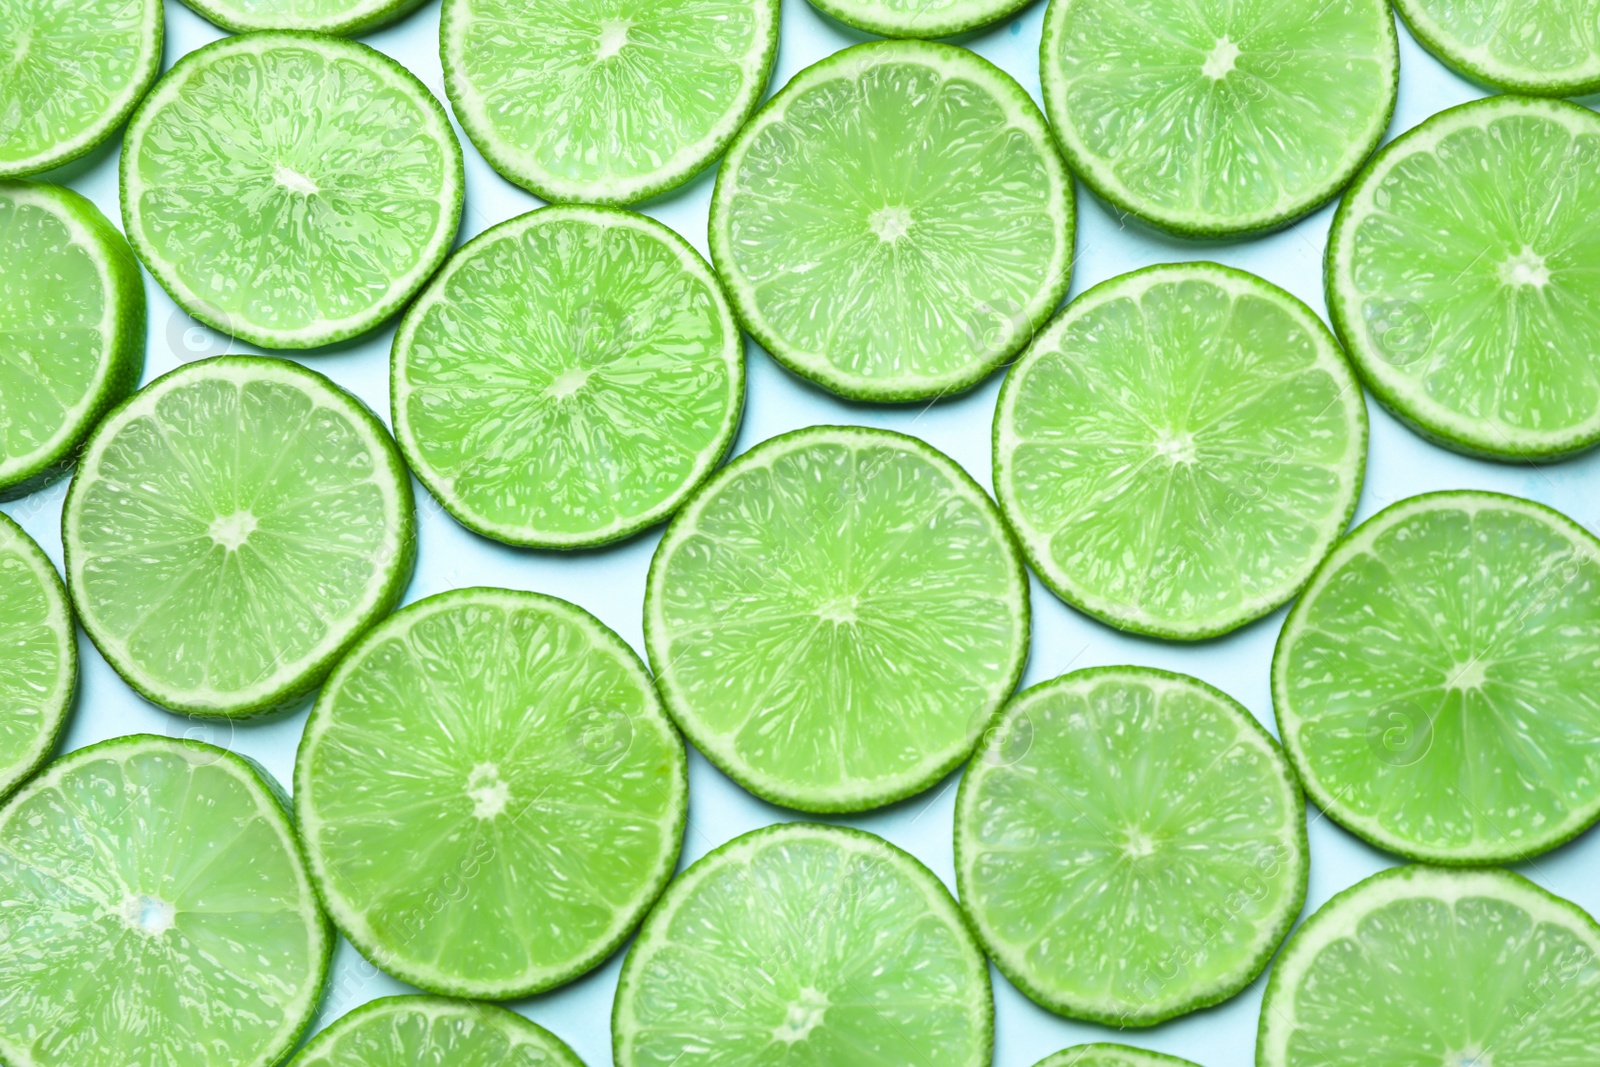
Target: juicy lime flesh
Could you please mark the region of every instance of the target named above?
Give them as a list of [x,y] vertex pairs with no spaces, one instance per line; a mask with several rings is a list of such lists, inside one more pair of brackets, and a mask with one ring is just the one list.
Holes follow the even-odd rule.
[[1042,1060],[1036,1067],[1193,1067],[1189,1061],[1133,1047],[1105,1043],[1092,1045],[1078,1046],[1064,1050]]
[[1600,79],[1600,6],[1592,0],[1479,0],[1471,3],[1456,3],[1449,0],[1405,0],[1400,5],[1408,20],[1450,60],[1493,81],[1509,82],[1525,88],[1563,90],[1589,86]]
[[51,745],[70,701],[75,673],[72,621],[51,564],[23,532],[8,521],[0,520],[0,648],[5,650],[0,659],[0,795],[7,794],[20,776],[28,772]]
[[421,0],[196,0],[191,5],[203,14],[213,15],[239,29],[301,29],[343,33],[362,29],[417,5]]
[[117,744],[97,757],[68,757],[75,765],[30,787],[0,813],[0,874],[7,886],[8,906],[0,915],[6,952],[0,955],[0,1049],[16,1067],[49,1067],[97,1063],[169,1063],[268,1066],[288,1048],[319,996],[327,940],[282,814],[262,784],[221,754],[157,741],[153,746]]
[[1543,850],[1578,830],[1600,807],[1600,754],[1590,740],[1600,733],[1600,713],[1591,697],[1600,685],[1600,554],[1588,539],[1521,502],[1469,497],[1457,504],[1447,498],[1385,521],[1381,516],[1335,553],[1286,626],[1274,672],[1284,736],[1311,788],[1347,824],[1389,847],[1432,859],[1489,861]]
[[427,295],[397,371],[402,437],[450,504],[491,532],[533,540],[576,540],[632,530],[683,494],[714,460],[728,439],[742,399],[737,374],[742,351],[735,326],[704,265],[686,270],[687,251],[645,228],[597,215],[533,220],[473,250]]
[[293,1061],[294,1067],[395,1067],[396,1063],[447,1064],[451,1067],[583,1067],[579,1061],[560,1041],[516,1014],[491,1005],[417,996],[399,996],[372,1003],[339,1020],[321,1034]]
[[397,616],[332,679],[314,719],[298,772],[306,830],[334,917],[387,967],[430,986],[525,990],[564,980],[613,946],[655,894],[676,859],[685,789],[679,749],[638,665],[622,648],[596,641],[596,623],[509,594],[460,598]]
[[932,38],[950,36],[994,21],[1024,5],[1027,0],[813,0],[814,5],[846,23],[873,32],[902,37]]
[[1232,993],[1255,975],[1300,907],[1306,867],[1302,803],[1281,754],[1243,712],[1194,682],[1121,670],[1042,687],[1016,699],[968,771],[957,814],[962,897],[996,959],[1032,996],[1059,1010],[1127,1025],[1146,1024]]

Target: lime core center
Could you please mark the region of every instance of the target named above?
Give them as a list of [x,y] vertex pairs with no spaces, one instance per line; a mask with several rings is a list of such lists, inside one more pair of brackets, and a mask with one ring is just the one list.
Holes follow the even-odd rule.
[[1500,270],[1500,276],[1503,283],[1509,286],[1518,287],[1529,286],[1542,289],[1550,281],[1550,273],[1544,257],[1537,254],[1529,246],[1524,246],[1521,252],[1509,258],[1502,263]]
[[310,196],[319,192],[318,186],[307,177],[292,169],[282,164],[277,164],[274,169],[273,178],[279,185],[293,193],[305,196]]
[[625,20],[605,20],[600,23],[600,31],[596,56],[596,60],[605,60],[619,53],[628,42],[632,22]]
[[1215,81],[1219,81],[1235,69],[1237,59],[1241,53],[1240,48],[1225,34],[1216,43],[1213,49],[1207,56],[1202,66],[1203,75]]
[[1193,464],[1197,457],[1192,436],[1187,433],[1173,435],[1164,432],[1157,439],[1154,446],[1157,454],[1172,464]]
[[851,596],[836,599],[825,603],[816,610],[819,618],[840,625],[853,624],[858,621],[857,609],[859,605],[856,597]]
[[208,532],[213,541],[229,551],[236,551],[248,540],[249,536],[257,527],[257,521],[254,515],[245,509],[229,515],[216,518],[211,524]]
[[1462,690],[1480,688],[1486,680],[1485,667],[1479,659],[1475,658],[1468,662],[1452,666],[1448,673],[1450,680],[1447,687]]
[[481,763],[474,766],[468,775],[466,795],[473,801],[473,815],[480,820],[493,819],[504,811],[509,800],[509,786],[499,777],[497,765],[491,763]]
[[568,368],[556,376],[545,391],[550,398],[560,400],[571,396],[584,386],[594,372],[591,368]]
[[869,219],[869,225],[873,232],[885,243],[893,243],[907,235],[911,228],[912,222],[910,211],[905,206],[893,205],[884,207],[872,213]]
[[827,995],[812,987],[805,987],[800,991],[799,1000],[788,1004],[785,1021],[773,1031],[773,1038],[790,1045],[806,1038],[813,1029],[821,1023],[829,1003]]
[[1125,857],[1131,860],[1137,860],[1145,858],[1153,854],[1156,850],[1154,840],[1142,831],[1135,829],[1130,829],[1125,832],[1125,842],[1122,850]]
[[133,894],[124,899],[121,911],[122,917],[130,928],[148,937],[158,937],[174,926],[175,913],[172,906],[158,898],[143,894]]

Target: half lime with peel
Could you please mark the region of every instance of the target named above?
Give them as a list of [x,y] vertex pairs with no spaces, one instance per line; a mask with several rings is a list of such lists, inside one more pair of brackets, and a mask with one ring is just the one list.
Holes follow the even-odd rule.
[[129,123],[121,161],[122,212],[128,237],[144,264],[185,312],[209,326],[267,348],[311,348],[371,330],[410,299],[442,261],[454,240],[462,207],[463,163],[459,144],[443,108],[422,83],[390,58],[362,44],[319,34],[264,32],[222,39],[183,56],[158,83]]
[[70,711],[77,678],[76,637],[66,591],[53,564],[26,532],[4,514],[0,514],[0,799],[47,760]]
[[994,420],[994,486],[1003,512],[1040,578],[1072,605],[1115,627],[1177,640],[1214,637],[1268,613],[1294,595],[1345,529],[1360,496],[1368,423],[1361,389],[1331,333],[1305,304],[1256,276],[1209,262],[1150,267],[1100,284],[1076,298],[1019,359],[1003,385]]
[[1283,752],[1247,710],[1219,691],[1191,677],[1140,667],[1113,667],[1077,671],[1026,690],[1006,705],[960,783],[955,816],[956,873],[963,905],[998,968],[1029,997],[1055,1012],[1119,1027],[1145,1027],[1232,997],[1260,973],[1299,913],[1305,897],[1309,861],[1303,796]]
[[1600,926],[1577,906],[1506,870],[1456,871],[1416,866],[1385,870],[1332,898],[1293,935],[1276,963],[1263,1000],[1256,1059],[1257,1067],[1358,1067],[1439,1064],[1466,1067],[1589,1067],[1600,1044]]
[[1096,1043],[1068,1048],[1047,1057],[1034,1067],[1196,1067],[1191,1061],[1146,1050],[1113,1043]]
[[156,704],[195,715],[245,717],[281,710],[303,699],[362,632],[395,607],[408,583],[416,549],[411,486],[398,452],[381,423],[355,399],[321,375],[288,361],[261,357],[222,357],[185,365],[150,384],[104,419],[87,445],[64,505],[62,535],[73,604],[88,635],[129,686]]
[[1054,130],[1078,176],[1111,205],[1161,229],[1184,236],[1225,237],[1264,231],[1288,224],[1333,198],[1379,144],[1395,106],[1399,73],[1398,42],[1387,0],[1203,0],[1175,5],[1155,0],[1051,0],[1044,22],[1040,56],[1044,102]]
[[1457,451],[1510,461],[1558,458],[1600,443],[1600,321],[1592,308],[1600,259],[1600,115],[1564,101],[1501,96],[1462,105],[1434,115],[1384,148],[1352,185],[1335,217],[1326,252],[1326,285],[1332,321],[1364,380],[1383,404],[1427,438]]
[[668,516],[725,455],[743,411],[743,338],[713,271],[681,237],[647,216],[611,209],[552,206],[492,227],[455,254],[406,315],[393,346],[391,395],[397,440],[419,478],[460,522],[482,534],[516,544],[554,548],[594,545],[622,538]]
[[53,763],[0,809],[0,878],[6,886],[7,906],[0,910],[0,1001],[0,1058],[11,1067],[80,1067],[87,1064],[183,1064],[198,1067],[274,1067],[294,1046],[316,1011],[335,939],[317,904],[277,788],[255,764],[208,744],[135,734],[83,748]]
[[446,88],[458,120],[484,156],[504,177],[550,201],[622,205],[646,199],[682,185],[719,156],[756,107],[766,88],[778,46],[779,0],[445,0],[441,18],[440,45]]
[[146,302],[139,268],[126,241],[90,201],[59,185],[0,181],[0,262],[21,268],[0,271],[0,421],[0,500],[39,489],[69,466],[83,440],[107,409],[134,389],[144,364]]
[[849,398],[902,402],[957,392],[975,384],[1023,346],[1066,294],[1073,254],[1074,215],[1071,180],[1037,107],[1012,77],[965,49],[921,42],[889,41],[851,47],[801,71],[741,130],[718,174],[710,215],[710,251],[744,325],[775,358],[795,372]]
[[811,812],[860,811],[925,790],[965,759],[1021,674],[1029,643],[1027,583],[1020,559],[991,500],[952,460],[915,438],[863,427],[811,427],[765,441],[718,472],[670,524],[653,558],[645,595],[644,637],[666,707],[697,748],[724,772],[764,799]]
[[711,852],[676,879],[645,922],[623,965],[611,1020],[616,1067],[766,1067],[770,1065],[937,1064],[941,1067],[988,1067],[993,1045],[993,1001],[987,966],[948,889],[916,859],[872,834],[844,827],[789,823],[747,833]]
[[1311,797],[1334,819],[1380,848],[1440,864],[1483,864],[1519,861],[1565,842],[1600,818],[1600,714],[1592,695],[1600,689],[1600,541],[1567,517],[1530,501],[1478,491],[1425,494],[1394,504],[1360,526],[1333,552],[1290,612],[1273,659],[1273,694],[1282,739]]
[[212,22],[235,33],[271,30],[309,31],[342,36],[365,33],[397,19],[419,6],[424,0],[182,0],[186,5]]
[[851,26],[887,37],[914,38],[935,38],[957,35],[991,23],[1014,13],[1026,5],[1030,0],[810,0],[817,9]]
[[396,1067],[401,1064],[436,1064],[451,1067],[584,1067],[581,1060],[558,1037],[524,1017],[496,1005],[429,996],[403,995],[372,1000],[341,1017],[316,1035],[291,1062],[291,1067]]
[[1600,91],[1600,8],[1591,0],[1475,0],[1465,3],[1454,0],[1396,0],[1395,5],[1420,43],[1439,60],[1462,75],[1503,91],[1548,96],[1576,96]]
[[430,992],[502,1000],[528,995],[568,982],[598,964],[626,938],[666,884],[678,857],[687,809],[686,755],[636,654],[597,619],[566,601],[507,589],[466,589],[432,596],[398,612],[363,638],[328,679],[308,722],[296,761],[296,808],[318,890],[338,928],[380,968]]

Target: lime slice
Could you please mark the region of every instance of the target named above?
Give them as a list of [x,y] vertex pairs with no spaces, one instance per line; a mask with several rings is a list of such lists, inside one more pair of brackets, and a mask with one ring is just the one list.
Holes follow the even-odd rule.
[[965,49],[921,42],[881,41],[845,49],[798,73],[740,132],[718,174],[710,215],[711,256],[747,329],[784,365],[840,394],[857,399],[895,401],[932,397],[969,388],[1022,347],[1067,292],[1073,252],[1074,218],[1071,181],[1037,107],[1011,77]]
[[21,528],[0,512],[0,764],[0,799],[36,770],[48,757],[70,710],[77,677],[76,638],[66,592],[52,562]]
[[1118,628],[1169,638],[1198,639],[1225,633],[1280,606],[1298,590],[1344,530],[1359,498],[1368,432],[1362,391],[1331,334],[1310,309],[1284,291],[1252,275],[1206,262],[1149,267],[1100,284],[1074,300],[1019,360],[1004,383],[995,415],[994,484],[1001,507],[1035,570],[1054,591],[1078,608]]
[[0,178],[14,177],[51,169],[85,155],[120,127],[156,77],[161,63],[163,35],[162,0],[0,0],[0,56],[7,57],[0,80]]
[[1220,691],[1187,676],[1141,667],[1112,667],[1077,671],[1026,690],[1007,705],[962,778],[955,815],[956,874],[963,904],[997,967],[1033,1000],[1056,1012],[1120,1027],[1145,1027],[1234,996],[1261,972],[1304,904],[1308,866],[1304,800],[1284,754],[1248,711]]
[[725,454],[741,418],[744,384],[742,336],[714,273],[683,239],[649,217],[611,209],[558,207],[534,211],[491,228],[456,253],[405,316],[393,344],[391,397],[397,438],[413,470],[454,517],[478,533],[516,544],[557,548],[599,544],[627,536],[670,515]]
[[322,35],[266,32],[222,39],[183,57],[160,81],[129,123],[121,164],[123,215],[129,239],[148,269],[186,312],[212,327],[268,348],[310,348],[370,330],[409,300],[440,264],[454,240],[462,206],[462,152],[442,107],[419,81],[391,59],[364,45]]
[[1035,1067],[1197,1067],[1191,1061],[1124,1045],[1108,1043],[1097,1043],[1069,1048],[1052,1055],[1039,1062]]
[[1187,236],[1231,236],[1284,226],[1333,198],[1378,144],[1394,111],[1399,75],[1398,42],[1387,0],[1201,0],[1175,5],[1144,0],[1050,0],[1041,39],[1041,79],[1046,110],[1076,174],[1110,204],[1164,230]]
[[197,742],[134,734],[81,749],[55,762],[0,809],[0,883],[7,887],[0,919],[0,1058],[11,1067],[183,1064],[187,1067],[273,1067],[291,1050],[316,1011],[335,939],[315,900],[289,820],[264,772],[237,755]]
[[1028,648],[1029,606],[1023,566],[991,500],[952,460],[913,437],[862,427],[814,427],[771,438],[715,474],[669,526],[652,561],[646,590],[644,627],[647,648],[666,707],[702,754],[764,800],[810,811],[858,811],[921,792],[966,759],[992,716],[1020,678]]
[[292,1062],[291,1067],[396,1067],[401,1064],[436,1064],[451,1067],[585,1067],[561,1039],[520,1015],[497,1006],[428,996],[406,995],[383,998],[361,1005],[318,1034]]
[[446,89],[459,122],[483,155],[504,177],[550,201],[616,204],[637,202],[682,185],[719,156],[756,107],[766,87],[777,51],[779,1],[769,0],[445,0],[441,18],[441,53]]
[[296,805],[318,891],[339,929],[380,968],[430,992],[500,1000],[524,996],[568,982],[600,963],[625,939],[666,884],[678,857],[687,809],[686,755],[636,654],[598,620],[564,600],[501,589],[467,589],[432,596],[397,613],[363,638],[329,678],[310,717],[296,760]]
[[1024,7],[1031,0],[811,0],[813,6],[844,23],[883,36],[909,38],[932,38],[952,36],[983,26],[1012,14]]
[[1271,677],[1280,733],[1310,796],[1334,819],[1378,847],[1432,862],[1483,864],[1524,859],[1572,838],[1600,817],[1600,712],[1591,696],[1600,689],[1600,541],[1566,517],[1530,501],[1478,491],[1425,494],[1394,504],[1360,526],[1332,553],[1290,613],[1278,641]]
[[1352,185],[1335,218],[1327,247],[1326,276],[1331,319],[1361,375],[1380,401],[1428,438],[1460,451],[1508,459],[1552,458],[1586,448],[1600,441],[1600,319],[1593,310],[1594,278],[1600,270],[1600,115],[1562,101],[1497,96],[1440,112],[1387,146]]
[[62,186],[16,182],[0,182],[0,263],[27,264],[29,269],[0,271],[0,407],[0,500],[25,494],[42,486],[69,466],[81,442],[108,408],[135,388],[144,363],[146,305],[142,280],[128,243],[90,201]]
[[616,1067],[820,1065],[873,1064],[937,1064],[941,1067],[989,1067],[993,1040],[993,1000],[987,966],[947,889],[916,859],[873,835],[845,827],[790,822],[747,833],[708,854],[675,880],[644,924],[622,967],[612,1019]]
[[1451,871],[1421,866],[1386,870],[1337,895],[1314,914],[1288,942],[1272,973],[1263,1002],[1256,1062],[1259,1067],[1405,1067],[1440,1064],[1450,1067],[1590,1067],[1600,1043],[1600,927],[1580,908],[1505,870]]
[[127,683],[152,702],[195,715],[252,716],[291,707],[315,687],[352,641],[396,605],[410,576],[415,547],[412,495],[402,462],[385,429],[359,402],[319,374],[287,361],[258,357],[223,357],[185,365],[150,384],[105,420],[89,441],[64,505],[63,538],[71,597],[88,636]]
[[297,30],[339,35],[354,35],[368,32],[405,15],[421,4],[424,0],[182,0],[186,5],[217,25],[236,33],[264,30]]
[[1591,0],[1396,0],[1395,6],[1420,42],[1439,60],[1465,76],[1505,91],[1555,96],[1574,96],[1600,91],[1600,8]]

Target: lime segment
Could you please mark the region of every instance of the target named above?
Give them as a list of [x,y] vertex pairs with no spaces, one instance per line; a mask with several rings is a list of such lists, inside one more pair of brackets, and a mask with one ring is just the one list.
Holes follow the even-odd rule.
[[1042,1060],[1034,1067],[1197,1067],[1188,1060],[1123,1045],[1108,1043],[1097,1043],[1065,1049]]
[[182,0],[186,5],[214,23],[236,33],[270,30],[311,31],[342,36],[364,33],[403,16],[421,4],[424,0]]
[[1396,0],[1396,7],[1421,43],[1438,59],[1465,76],[1506,91],[1555,96],[1573,96],[1600,91],[1600,6],[1591,0]]
[[957,35],[1001,19],[1025,6],[1030,0],[811,0],[813,6],[848,25],[887,37],[934,38]]
[[77,678],[76,637],[65,590],[52,562],[27,534],[8,517],[0,513],[0,798],[4,796],[48,758],[69,712]]
[[585,1067],[579,1059],[559,1038],[520,1015],[494,1005],[426,996],[407,995],[382,998],[360,1006],[319,1033],[292,1062],[291,1067],[396,1067],[401,1064],[447,1065],[451,1067]]

